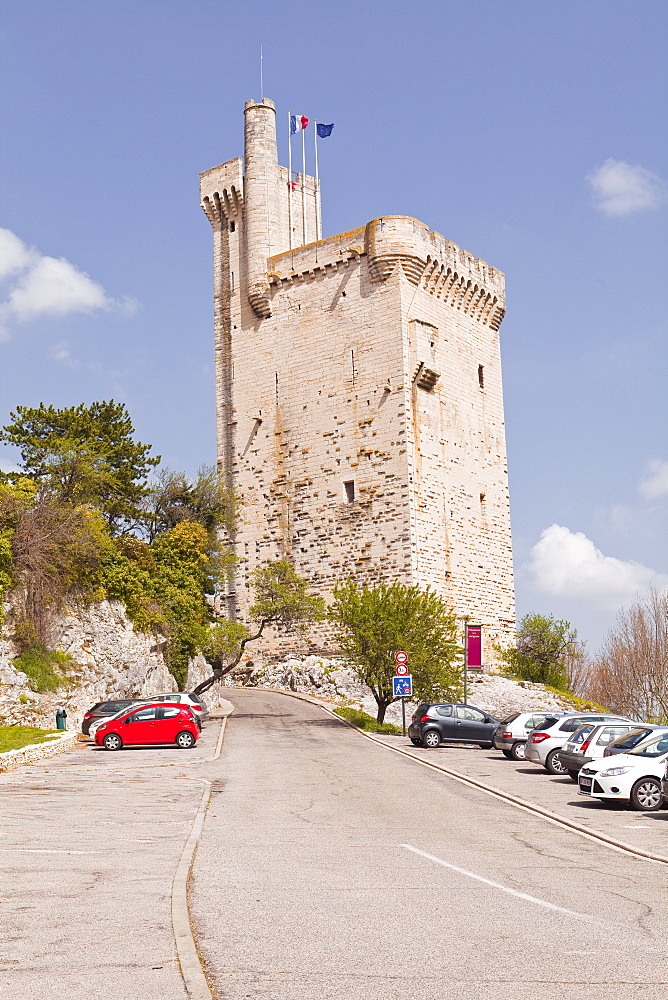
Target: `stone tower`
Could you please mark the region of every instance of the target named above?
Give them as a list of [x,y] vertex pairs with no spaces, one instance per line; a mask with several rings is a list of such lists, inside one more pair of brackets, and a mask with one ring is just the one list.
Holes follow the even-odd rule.
[[288,170],[277,163],[275,105],[269,99],[245,104],[245,154],[201,174],[201,201],[214,233],[214,299],[218,460],[226,478],[245,501],[234,541],[239,565],[228,598],[230,614],[242,612],[249,602],[248,573],[268,560],[286,557],[323,597],[350,575],[364,582],[398,581],[434,587],[460,615],[484,626],[484,661],[493,660],[491,644],[514,636],[515,613],[499,336],[505,305],[503,274],[411,217],[387,216],[341,234],[318,240],[319,190],[315,178],[299,174],[291,186]]

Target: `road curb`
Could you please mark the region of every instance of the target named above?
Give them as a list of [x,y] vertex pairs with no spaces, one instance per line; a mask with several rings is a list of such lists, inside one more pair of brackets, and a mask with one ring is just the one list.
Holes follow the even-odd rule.
[[273,688],[262,688],[258,687],[253,689],[281,694],[314,704],[343,724],[348,726],[362,736],[389,751],[400,754],[418,764],[440,772],[466,785],[473,787],[513,806],[538,816],[569,831],[635,857],[668,866],[668,857],[644,851],[602,833],[594,831],[573,821],[560,816],[534,803],[526,801],[480,781],[433,762],[417,758],[410,752],[398,747],[393,747],[356,726],[348,720],[338,715],[314,697],[294,692],[283,691]]
[[[188,884],[199,839],[201,835],[208,806],[211,798],[212,782],[206,779],[200,779],[205,786],[199,806],[193,822],[189,836],[180,858],[172,884],[172,902],[171,909],[173,930],[180,969],[189,1000],[212,1000],[213,996],[203,971],[191,925],[188,901]],[[214,754],[208,761],[212,761],[220,758],[227,722],[227,715],[223,718]]]

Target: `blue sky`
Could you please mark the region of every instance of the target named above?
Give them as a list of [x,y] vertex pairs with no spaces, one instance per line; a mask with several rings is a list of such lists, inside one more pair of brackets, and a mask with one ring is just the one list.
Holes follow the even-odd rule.
[[[259,48],[264,47],[264,93],[276,102],[280,122],[289,109],[336,125],[332,139],[321,145],[324,235],[346,230],[383,214],[409,214],[506,272],[508,312],[501,329],[519,615],[535,610],[570,619],[593,651],[621,606],[650,585],[668,585],[668,472],[666,348],[666,3],[652,0],[564,0],[472,0],[461,2],[232,3],[210,0],[4,0],[0,22],[2,161],[0,271],[0,423],[17,404],[62,406],[112,397],[128,404],[139,439],[151,443],[169,467],[191,472],[214,457],[210,227],[198,205],[198,172],[242,153],[242,103],[259,94]],[[0,457],[6,469],[17,457],[6,447]],[[284,133],[278,151],[286,162]]]

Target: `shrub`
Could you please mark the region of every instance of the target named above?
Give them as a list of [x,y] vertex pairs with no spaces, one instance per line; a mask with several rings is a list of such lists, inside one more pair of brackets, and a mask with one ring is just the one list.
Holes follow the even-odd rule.
[[336,714],[346,719],[359,728],[365,731],[384,734],[402,734],[401,728],[389,723],[379,723],[364,711],[347,707],[340,707],[335,709]]
[[40,645],[35,645],[25,650],[12,661],[15,669],[23,672],[28,676],[30,688],[34,691],[40,693],[48,691],[55,691],[62,685],[69,682],[70,678],[64,671],[67,666],[75,663],[71,655],[57,650],[50,650]]

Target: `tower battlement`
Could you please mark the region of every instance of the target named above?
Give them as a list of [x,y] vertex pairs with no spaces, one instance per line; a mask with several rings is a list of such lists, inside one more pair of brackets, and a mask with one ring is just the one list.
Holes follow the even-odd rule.
[[218,459],[227,481],[243,496],[244,504],[235,540],[238,570],[228,598],[230,615],[247,607],[249,572],[267,560],[286,556],[323,596],[349,574],[367,583],[395,580],[434,587],[457,612],[486,627],[486,661],[492,660],[491,644],[511,639],[514,627],[514,596],[498,329],[505,310],[504,274],[409,216],[386,216],[334,237],[319,238],[319,182],[299,173],[294,180],[277,162],[273,102],[245,106],[245,154],[201,174],[201,200],[214,234],[214,294]]

